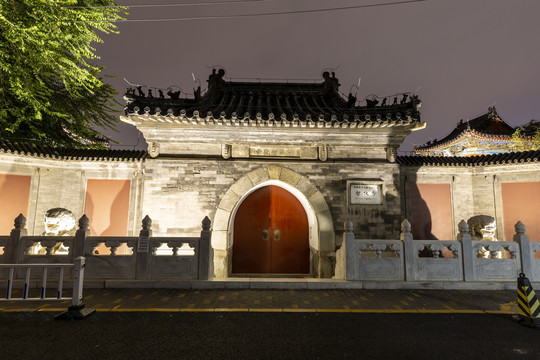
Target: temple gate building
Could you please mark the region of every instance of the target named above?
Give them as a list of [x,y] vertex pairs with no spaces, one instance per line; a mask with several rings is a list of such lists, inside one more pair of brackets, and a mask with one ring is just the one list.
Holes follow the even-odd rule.
[[397,157],[397,149],[409,134],[427,126],[420,118],[420,99],[406,92],[388,98],[359,100],[352,95],[340,96],[338,79],[327,71],[317,83],[233,82],[224,80],[224,70],[210,74],[207,91],[196,90],[194,96],[182,97],[180,92],[154,93],[150,89],[130,88],[126,94],[127,106],[122,121],[135,125],[143,134],[148,144],[148,151],[92,150],[70,150],[4,141],[0,144],[0,194],[9,205],[0,210],[1,231],[8,233],[15,216],[22,212],[28,219],[27,227],[31,234],[44,232],[43,216],[50,208],[66,208],[78,217],[85,213],[91,220],[91,232],[96,235],[136,235],[142,218],[148,214],[153,220],[152,229],[155,236],[190,236],[199,232],[201,220],[207,215],[212,221],[212,273],[216,279],[237,276],[297,276],[328,278],[344,273],[335,252],[340,248],[345,221],[352,221],[357,239],[399,239],[401,222],[406,218],[412,222],[414,236],[427,239],[454,239],[459,221],[478,215],[491,215],[497,222],[497,239],[511,239],[510,223],[516,218],[528,225],[532,240],[540,240],[539,205],[528,200],[540,196],[540,152],[513,153],[466,158],[418,157]]

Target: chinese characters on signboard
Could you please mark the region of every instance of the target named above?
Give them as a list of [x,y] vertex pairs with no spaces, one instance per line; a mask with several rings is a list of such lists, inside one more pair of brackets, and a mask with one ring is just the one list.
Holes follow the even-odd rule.
[[355,184],[351,184],[349,196],[350,196],[350,204],[355,205],[377,205],[381,204],[381,196],[380,185],[371,185]]

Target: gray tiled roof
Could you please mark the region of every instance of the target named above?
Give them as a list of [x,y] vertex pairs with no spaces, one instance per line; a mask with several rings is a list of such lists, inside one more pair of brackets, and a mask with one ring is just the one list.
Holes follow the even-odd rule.
[[397,156],[397,162],[403,166],[480,166],[517,163],[540,162],[540,150],[535,151],[513,152],[497,154],[465,157],[424,156]]
[[11,141],[4,139],[0,139],[0,153],[8,153],[57,159],[72,160],[108,161],[140,161],[145,159],[148,155],[146,151],[131,150],[89,149],[78,149],[55,147],[21,141],[22,142]]
[[420,101],[417,96],[405,93],[390,97],[380,98],[372,95],[360,102],[351,93],[347,99],[339,93],[339,80],[328,73],[323,74],[324,81],[319,83],[263,82],[239,82],[225,81],[222,73],[213,73],[209,78],[207,91],[202,94],[199,88],[192,98],[181,98],[179,93],[169,91],[166,96],[161,89],[159,94],[146,92],[141,88],[132,88],[124,95],[127,102],[126,115],[164,115],[193,117],[236,118],[245,120],[268,119],[280,119],[305,121],[346,122],[363,120],[380,121],[398,121],[402,119],[409,119],[413,122],[420,122]]

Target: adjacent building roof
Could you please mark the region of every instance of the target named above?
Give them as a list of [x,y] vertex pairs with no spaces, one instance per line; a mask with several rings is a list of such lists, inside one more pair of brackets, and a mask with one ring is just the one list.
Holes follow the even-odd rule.
[[356,97],[351,94],[346,99],[339,94],[339,82],[335,75],[327,72],[323,73],[323,82],[317,83],[281,82],[283,83],[254,81],[250,82],[239,82],[225,81],[224,77],[225,73],[221,68],[218,72],[214,69],[208,80],[208,90],[202,94],[199,86],[192,98],[182,98],[180,92],[158,90],[157,94],[148,88],[146,94],[142,87],[131,87],[125,94],[127,105],[125,109],[127,115],[168,115],[172,117],[217,119],[262,120],[274,120],[320,122],[357,122],[361,121],[380,122],[399,122],[408,124],[420,121],[420,102],[417,96],[406,93],[388,98],[379,98],[372,96],[360,105]]
[[15,142],[4,139],[0,139],[0,153],[17,154],[31,156],[36,156],[55,159],[70,160],[106,161],[140,161],[145,159],[149,154],[145,151],[128,150],[92,149],[74,149],[57,147],[53,147],[36,144],[29,142]]
[[495,107],[489,107],[487,113],[471,120],[466,121],[460,120],[455,129],[448,135],[440,140],[431,141],[423,145],[414,148],[415,153],[426,156],[467,156],[484,154],[489,153],[500,153],[512,151],[507,146],[511,139],[515,129],[502,120],[502,119],[497,113]]
[[398,156],[397,161],[400,165],[405,166],[419,167],[422,166],[482,166],[504,164],[540,162],[540,150],[535,151],[513,152],[479,156],[463,157],[429,156]]

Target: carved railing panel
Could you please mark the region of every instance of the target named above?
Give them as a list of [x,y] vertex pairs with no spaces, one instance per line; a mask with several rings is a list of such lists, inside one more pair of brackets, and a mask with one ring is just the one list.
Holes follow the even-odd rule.
[[521,271],[521,262],[520,247],[519,243],[510,241],[472,241],[473,261],[473,269],[474,279],[478,281],[515,281]]
[[197,278],[198,268],[198,260],[199,238],[193,238],[185,237],[179,238],[155,237],[151,239],[151,251],[152,255],[149,270],[149,274],[151,278],[171,279],[184,279]]
[[134,253],[134,249],[137,244],[137,237],[114,236],[90,236],[86,238],[84,248],[87,266],[85,277],[89,279],[135,279],[137,258]]
[[398,240],[353,240],[347,242],[347,280],[383,280],[404,281],[404,276],[403,243]]
[[457,241],[427,240],[414,240],[412,243],[412,269],[413,271],[411,280],[420,281],[463,281],[462,251],[461,244]]

